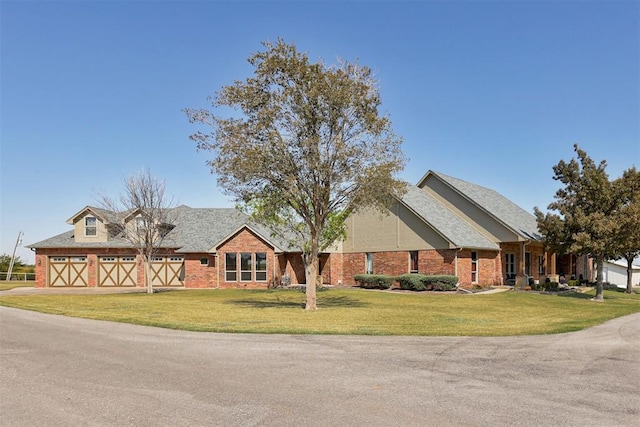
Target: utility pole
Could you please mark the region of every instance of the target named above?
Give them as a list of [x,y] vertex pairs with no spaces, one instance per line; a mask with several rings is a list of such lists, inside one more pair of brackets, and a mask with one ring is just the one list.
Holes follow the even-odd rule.
[[11,280],[11,276],[14,264],[16,251],[18,246],[22,243],[22,235],[23,235],[22,231],[19,231],[17,239],[14,248],[12,256],[10,262],[7,274],[6,280]]

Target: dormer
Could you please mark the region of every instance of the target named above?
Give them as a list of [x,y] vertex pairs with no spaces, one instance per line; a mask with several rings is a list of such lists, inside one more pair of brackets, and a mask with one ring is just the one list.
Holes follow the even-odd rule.
[[66,221],[67,223],[74,226],[74,239],[76,243],[108,242],[108,234],[107,227],[109,223],[108,216],[106,212],[95,207],[87,206]]

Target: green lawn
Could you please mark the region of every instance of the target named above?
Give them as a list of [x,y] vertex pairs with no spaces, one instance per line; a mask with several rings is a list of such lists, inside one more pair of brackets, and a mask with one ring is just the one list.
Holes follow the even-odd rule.
[[598,324],[610,319],[640,311],[640,295],[605,290],[605,301],[601,303],[590,301],[593,294],[549,295],[512,291],[483,295],[438,294],[428,293],[407,294],[345,289],[335,289],[318,292],[320,309],[315,312],[303,311],[305,296],[302,292],[287,290],[197,290],[163,292],[154,294],[58,295],[9,296],[0,294],[0,305],[56,314],[196,331],[256,333],[386,335],[466,336],[489,336],[546,334],[574,331]]
[[0,291],[9,290],[18,287],[34,287],[36,282],[32,281],[19,281],[13,280],[11,281],[0,281]]

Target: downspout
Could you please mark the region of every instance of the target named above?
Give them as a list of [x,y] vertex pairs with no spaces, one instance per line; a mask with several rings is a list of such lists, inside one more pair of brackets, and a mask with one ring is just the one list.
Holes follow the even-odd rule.
[[219,281],[219,256],[217,252],[214,254],[216,266],[216,278],[215,289],[219,289],[220,288]]

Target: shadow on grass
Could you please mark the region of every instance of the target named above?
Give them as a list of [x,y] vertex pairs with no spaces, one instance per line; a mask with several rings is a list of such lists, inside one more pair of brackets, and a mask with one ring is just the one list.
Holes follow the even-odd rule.
[[[265,300],[241,299],[239,300],[231,300],[226,303],[243,307],[256,308],[305,308],[305,302],[278,300]],[[370,305],[357,299],[344,296],[321,296],[318,300],[318,307],[344,307],[359,308],[368,306]]]

